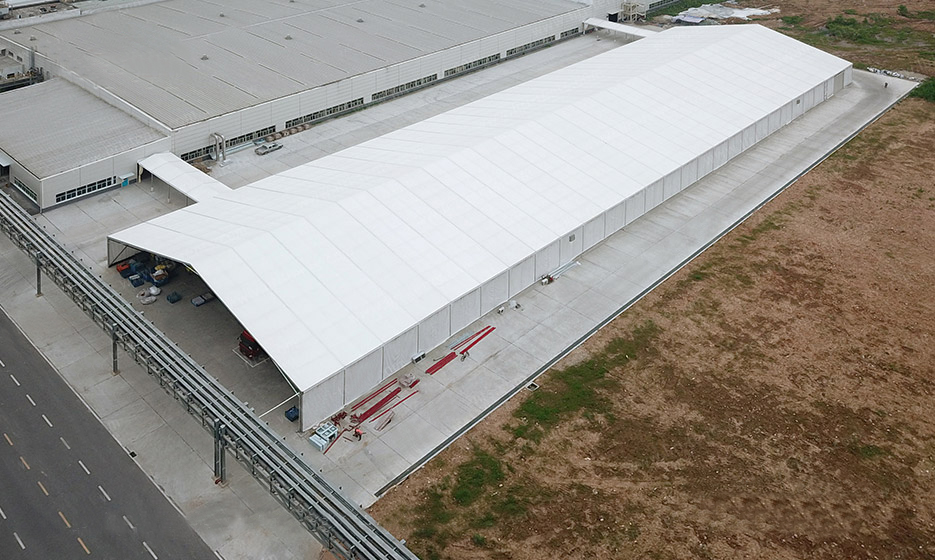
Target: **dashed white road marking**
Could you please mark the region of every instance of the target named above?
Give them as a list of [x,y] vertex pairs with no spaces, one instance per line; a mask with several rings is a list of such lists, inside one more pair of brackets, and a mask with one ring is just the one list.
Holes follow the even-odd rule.
[[46,496],[49,496],[49,492],[48,491],[42,483],[41,481],[37,481],[38,484],[41,489]]
[[79,460],[78,463],[86,473],[86,474],[90,475],[90,472],[86,466],[85,466],[81,460]]
[[65,524],[67,528],[71,528],[71,524],[70,523],[65,516],[60,510],[58,513]]
[[63,437],[60,437],[60,439],[65,447],[69,450],[71,450],[71,448],[67,442]]
[[[0,367],[6,368],[4,367],[6,367],[4,362],[1,359],[0,362]],[[12,378],[12,375],[11,376]]]
[[32,398],[29,394],[26,394],[26,397],[32,405],[33,406],[35,407],[36,405],[35,401]]
[[88,548],[80,537],[78,537],[77,540],[82,547],[86,553],[88,555],[92,554]]
[[5,432],[4,435],[4,436],[6,440],[9,444],[11,446],[13,446],[13,443],[10,438]]
[[20,456],[21,461],[24,465],[27,470],[30,470],[30,466],[22,456]]
[[13,374],[10,374],[10,377],[14,382],[17,386],[21,386],[20,382],[17,380]]
[[154,560],[158,560],[158,557],[148,545],[144,540],[143,542],[143,547],[147,550]]
[[42,417],[48,425],[49,427],[53,427],[53,425],[50,420],[49,420],[45,414],[42,414]]
[[3,511],[1,507],[0,510],[0,518],[1,518],[6,521],[7,517]]
[[124,514],[123,519],[128,526],[131,530],[135,530],[135,528],[128,518],[127,518]]
[[26,547],[25,545],[16,532],[13,533],[13,534],[18,544],[20,545],[21,549],[25,549]]
[[107,500],[107,501],[111,501],[111,499],[107,492],[103,489],[103,487],[99,485],[98,487],[101,492]]

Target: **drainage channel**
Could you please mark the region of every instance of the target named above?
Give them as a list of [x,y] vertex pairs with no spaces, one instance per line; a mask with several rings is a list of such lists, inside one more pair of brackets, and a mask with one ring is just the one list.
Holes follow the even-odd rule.
[[5,193],[0,192],[0,229],[33,260],[38,269],[49,278],[142,367],[214,437],[220,453],[229,453],[252,475],[330,552],[342,559],[418,560],[416,556],[365,512],[313,471],[285,442],[249,409],[165,335],[135,310],[116,292],[82,265],[47,233]]

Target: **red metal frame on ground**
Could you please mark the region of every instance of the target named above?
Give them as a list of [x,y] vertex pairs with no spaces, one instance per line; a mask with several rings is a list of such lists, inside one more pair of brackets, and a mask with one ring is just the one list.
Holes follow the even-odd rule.
[[484,332],[470,344],[460,351],[462,355],[466,353],[475,345],[479,342],[485,337],[495,330],[496,327],[488,327],[484,329],[487,332]]
[[451,352],[442,358],[437,362],[428,368],[425,373],[432,375],[438,371],[453,360],[456,356],[456,352]]

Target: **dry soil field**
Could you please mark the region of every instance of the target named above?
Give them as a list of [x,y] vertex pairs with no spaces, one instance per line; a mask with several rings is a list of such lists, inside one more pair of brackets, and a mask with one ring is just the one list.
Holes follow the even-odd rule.
[[[373,515],[424,559],[518,558],[935,558],[935,132],[935,103],[911,98],[904,101],[540,379],[541,389],[514,399],[371,508]],[[844,14],[840,2],[788,1],[769,23],[861,64],[935,73],[934,63],[921,55],[930,47],[881,39],[882,44],[847,42],[821,34],[814,28],[834,17],[863,18],[867,12],[900,19],[896,6],[867,0],[853,6],[858,15]],[[913,41],[935,26],[933,20],[902,18]],[[931,3],[905,2],[911,14]],[[804,15],[791,26],[777,18]]]

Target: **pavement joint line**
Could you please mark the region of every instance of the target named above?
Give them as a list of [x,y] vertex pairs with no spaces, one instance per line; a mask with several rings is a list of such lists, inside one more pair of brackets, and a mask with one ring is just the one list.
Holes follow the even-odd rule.
[[154,560],[158,560],[157,556],[145,541],[142,542],[143,547],[147,550]]
[[37,483],[43,492],[46,496],[49,496],[49,492],[48,491],[42,483],[41,481],[37,481]]
[[10,374],[10,377],[18,387],[22,385],[20,383],[13,374]]
[[58,513],[65,524],[67,528],[71,528],[71,524],[70,523],[65,516],[60,510]]
[[37,405],[29,394],[26,394],[26,397],[32,405],[33,406],[35,407]]
[[4,437],[11,447],[12,445],[13,447],[13,443],[8,434],[4,433]]
[[127,518],[124,514],[123,519],[128,526],[131,530],[135,530],[135,528],[128,518]]
[[27,470],[30,470],[30,466],[29,465],[24,458],[25,457],[20,456],[20,459],[22,463],[23,463]]
[[88,475],[90,475],[90,471],[88,469],[83,463],[80,459],[78,462],[78,463],[86,473]]
[[50,420],[49,420],[45,414],[41,414],[42,417],[48,425],[49,427],[53,427],[53,425]]
[[107,500],[107,501],[111,501],[111,499],[107,492],[104,490],[102,486],[98,485],[98,487],[101,492]]
[[77,540],[88,556],[89,555],[91,554],[90,550],[88,548],[80,537],[78,537]]
[[68,450],[71,450],[71,448],[67,442],[63,437],[60,437],[60,439],[64,445]]
[[16,532],[13,533],[13,534],[18,544],[20,545],[21,549],[25,550],[26,546]]

